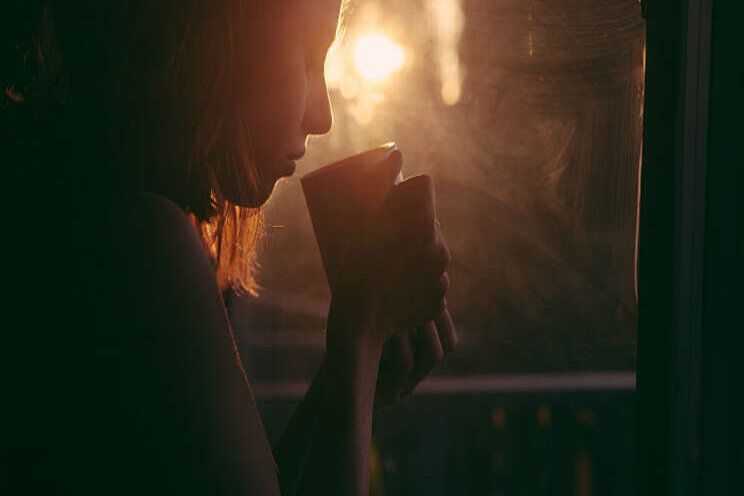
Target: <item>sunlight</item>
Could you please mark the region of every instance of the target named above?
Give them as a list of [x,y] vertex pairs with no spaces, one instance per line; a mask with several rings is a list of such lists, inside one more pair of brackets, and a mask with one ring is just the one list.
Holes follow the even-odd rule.
[[370,82],[379,82],[398,70],[403,66],[404,58],[404,54],[401,47],[380,34],[370,34],[362,37],[357,41],[354,52],[354,60],[358,73]]
[[401,28],[388,17],[379,2],[375,0],[360,2],[359,8],[346,12],[346,23],[327,53],[325,64],[325,77],[328,90],[343,98],[345,111],[358,125],[367,126],[373,124],[377,109],[387,100],[386,93],[402,81],[396,79],[397,74],[412,68],[412,54],[402,41],[405,37]]

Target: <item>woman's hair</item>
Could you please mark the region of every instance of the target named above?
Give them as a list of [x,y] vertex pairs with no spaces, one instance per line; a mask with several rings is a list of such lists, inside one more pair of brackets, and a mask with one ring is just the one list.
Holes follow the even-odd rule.
[[261,227],[260,209],[233,205],[222,191],[221,184],[259,204],[258,182],[240,89],[250,80],[245,59],[252,48],[244,38],[248,0],[114,0],[106,3],[96,0],[21,0],[3,8],[2,45],[0,52],[0,79],[3,141],[8,141],[12,178],[18,185],[42,181],[94,197],[122,191],[141,190],[162,194],[180,205],[193,219],[214,262],[220,287],[256,291],[254,247]]

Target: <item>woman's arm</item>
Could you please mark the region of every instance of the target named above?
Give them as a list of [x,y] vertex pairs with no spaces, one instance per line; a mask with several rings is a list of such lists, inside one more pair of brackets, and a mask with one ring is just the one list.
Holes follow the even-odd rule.
[[[319,371],[308,392],[301,402],[275,450],[283,494],[368,494],[368,466],[376,383],[384,343],[393,335],[398,336],[393,330],[409,328],[429,321],[443,313],[441,304],[449,282],[445,272],[450,257],[435,223],[433,185],[427,177],[421,176],[401,183],[390,194],[368,238],[359,245],[346,265],[333,294],[328,326],[326,354]],[[411,357],[404,380],[397,379],[396,391],[410,385],[407,375],[411,373],[412,361]]]
[[[378,343],[361,338],[347,341],[342,345],[327,349],[320,368],[308,391],[297,408],[274,451],[279,470],[279,479],[283,494],[368,494],[368,469],[375,387],[382,346]],[[346,325],[331,312],[328,331],[360,336],[369,335],[361,329],[343,329]],[[368,321],[355,323],[360,327],[373,324]]]
[[[345,347],[327,351],[316,380],[320,386],[319,397],[315,405],[317,415],[305,468],[298,490],[299,494],[323,494],[366,495],[369,491],[369,460],[375,387],[380,356],[382,347],[380,343],[361,340],[349,341]],[[342,328],[342,324],[330,322],[330,326],[339,325],[338,331],[353,332],[359,329]]]
[[[360,360],[345,366],[331,356],[326,358],[307,392],[297,407],[274,450],[274,455],[279,467],[279,479],[283,494],[295,494],[307,464],[309,453],[317,451],[310,445],[328,437],[318,425],[318,419],[328,417],[322,412],[329,408],[339,408],[343,398],[340,392],[343,388],[334,383],[334,379],[343,375],[349,367],[356,368],[360,377],[371,377],[372,371],[364,368],[366,361]],[[378,368],[374,398],[375,408],[393,403],[399,397],[408,393],[435,366],[442,360],[444,354],[442,340],[434,329],[430,329],[427,335],[417,336],[410,332],[400,332],[388,341],[382,349],[380,361],[384,363]],[[454,330],[451,324],[442,320],[450,318],[446,309],[438,323],[445,330],[449,324],[452,334]],[[358,384],[360,392],[368,387]],[[310,467],[311,473],[316,473],[318,469]]]

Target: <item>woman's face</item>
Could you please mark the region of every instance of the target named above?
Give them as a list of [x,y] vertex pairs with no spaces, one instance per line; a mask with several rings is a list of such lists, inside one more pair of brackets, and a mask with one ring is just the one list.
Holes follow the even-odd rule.
[[259,205],[267,200],[279,178],[292,175],[295,170],[295,161],[304,154],[308,135],[327,133],[331,129],[332,115],[324,77],[325,56],[335,37],[341,0],[284,0],[255,2],[263,4],[251,18],[248,34],[249,61],[246,68],[246,113],[258,175],[259,189]]

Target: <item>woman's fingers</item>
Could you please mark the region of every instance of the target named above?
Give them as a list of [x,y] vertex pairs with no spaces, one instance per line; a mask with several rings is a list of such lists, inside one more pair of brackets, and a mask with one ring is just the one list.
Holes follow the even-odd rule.
[[378,276],[377,284],[373,288],[377,305],[386,319],[386,328],[390,330],[417,327],[438,317],[443,309],[442,302],[449,286],[447,271],[451,258],[436,217],[435,195],[433,182],[428,176],[420,175],[406,180],[394,186],[386,198],[383,208],[377,213],[373,223],[376,227],[370,231],[377,243],[372,251],[377,257],[374,267],[381,270],[371,271],[372,277]]
[[455,348],[458,340],[455,328],[450,314],[446,307],[446,302],[442,301],[443,309],[434,320],[418,327],[412,331],[406,331],[395,334],[386,344],[383,352],[376,394],[376,406],[392,404],[399,396],[410,394],[421,381],[443,360],[444,356]]
[[444,355],[444,351],[436,328],[434,322],[428,322],[418,328],[418,335],[417,337],[413,368],[409,377],[401,392],[402,395],[410,394],[422,379],[437,365],[442,361]]
[[439,318],[444,309],[445,300],[445,296],[449,287],[449,275],[445,272],[440,275],[435,281],[430,278],[426,278],[421,282],[417,281],[414,283],[401,283],[400,287],[405,288],[406,298],[406,304],[401,313],[402,319],[406,327],[418,327],[428,322]]
[[418,383],[426,377],[431,370],[443,360],[444,355],[454,350],[457,345],[458,340],[456,331],[445,301],[443,305],[443,309],[435,320],[419,328],[419,333],[415,348],[414,365],[408,383],[403,387],[402,395],[411,393]]
[[395,334],[385,345],[382,356],[375,397],[375,401],[378,406],[390,404],[396,400],[400,394],[403,387],[407,382],[414,368],[414,353],[411,336],[407,330]]
[[445,301],[443,310],[435,320],[436,327],[444,352],[447,353],[451,352],[457,346],[458,338],[456,330],[451,316],[446,306],[446,299]]
[[418,326],[439,316],[443,308],[441,303],[449,288],[449,278],[447,270],[451,260],[451,255],[447,247],[436,219],[430,219],[430,227],[433,234],[422,244],[422,238],[410,240],[402,235],[396,242],[398,246],[390,251],[396,254],[391,261],[391,286],[397,289],[396,293],[400,295],[399,302],[405,302],[404,308],[400,308],[401,315],[406,317],[400,322],[407,327]]

